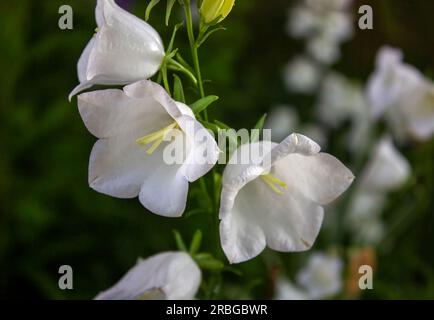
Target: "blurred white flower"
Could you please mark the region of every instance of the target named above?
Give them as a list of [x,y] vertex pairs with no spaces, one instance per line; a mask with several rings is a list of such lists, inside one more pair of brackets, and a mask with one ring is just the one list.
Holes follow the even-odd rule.
[[342,75],[335,72],[330,72],[324,79],[322,83],[317,109],[320,119],[329,126],[336,127],[344,121],[355,118],[358,119],[363,116],[367,117],[369,114],[369,108],[364,97],[362,88],[357,84],[352,82]]
[[434,132],[434,85],[431,80],[423,76],[423,74],[414,67],[403,62],[403,55],[400,50],[388,47],[382,47],[377,56],[376,69],[370,78],[367,87],[367,96],[373,109],[372,112],[376,119],[384,114],[396,137],[401,140],[405,139],[410,136],[422,140],[430,139]]
[[324,128],[314,123],[308,123],[301,125],[298,129],[299,132],[304,135],[309,137],[316,142],[322,147],[320,148],[324,148],[328,145],[326,130],[325,132]]
[[342,274],[343,262],[339,257],[316,252],[310,255],[307,266],[297,274],[297,284],[306,290],[307,294],[310,299],[323,299],[332,297],[338,294],[341,290],[343,285]]
[[288,280],[284,278],[280,278],[276,281],[276,285],[274,299],[277,300],[304,300],[308,299],[308,297],[306,293],[293,284]]
[[298,115],[296,111],[292,106],[284,105],[280,105],[271,109],[270,113],[268,115],[265,123],[264,128],[271,129],[271,133],[272,141],[281,141],[291,133],[297,130],[299,120]]
[[376,245],[383,239],[385,232],[385,226],[381,219],[381,214],[384,207],[386,197],[388,192],[395,190],[401,187],[409,178],[411,169],[409,163],[399,152],[394,146],[392,140],[386,136],[379,140],[373,151],[371,157],[361,175],[360,183],[357,187],[345,220],[348,229],[352,232],[354,240],[360,244],[367,245]]
[[201,272],[199,268],[193,260],[187,253],[181,252],[165,252],[150,257],[145,260],[139,259],[136,265],[132,268],[112,287],[98,294],[95,298],[97,300],[188,300],[194,298],[199,288],[201,281]]
[[304,93],[310,93],[314,91],[318,86],[321,74],[321,71],[318,65],[310,59],[302,56],[297,56],[284,67],[284,81],[289,92],[290,91]]
[[297,6],[290,10],[288,15],[287,26],[287,34],[296,38],[304,38],[309,36],[315,33],[319,25],[319,21],[316,13],[309,8],[305,6]]
[[[89,185],[97,191],[117,198],[133,198],[138,196],[141,203],[149,210],[162,216],[175,217],[181,216],[185,208],[189,182],[194,181],[208,172],[217,161],[219,150],[214,139],[195,118],[193,113],[189,107],[171,99],[162,87],[148,80],[143,80],[127,86],[122,90],[115,89],[101,90],[85,93],[78,96],[78,107],[82,118],[88,130],[99,139],[92,149],[89,166]],[[165,147],[179,140],[186,143],[186,148],[181,150],[182,156],[181,163],[170,164],[163,161]],[[175,141],[167,141],[173,132],[177,133]]]
[[264,128],[272,130],[271,135],[272,141],[276,142],[281,141],[288,136],[290,132],[299,132],[317,142],[323,149],[327,144],[327,135],[323,128],[313,123],[300,124],[299,117],[294,107],[287,105],[280,105],[272,108],[265,123]]
[[342,10],[347,8],[353,0],[305,0],[306,4],[310,7],[320,11],[333,10]]
[[332,64],[337,61],[340,57],[340,51],[339,44],[335,40],[331,38],[326,35],[319,35],[309,39],[307,46],[307,50],[312,57],[313,57],[319,62],[327,65]]
[[321,34],[330,39],[338,44],[349,39],[353,36],[353,24],[352,17],[348,13],[339,11],[334,11],[325,16],[321,28]]
[[372,156],[362,173],[361,178],[361,188],[370,192],[386,192],[394,190],[401,187],[409,178],[411,171],[410,165],[407,160],[403,157],[395,147],[390,137],[383,137],[377,144],[374,149]]
[[346,225],[351,232],[353,240],[362,245],[376,245],[383,239],[385,232],[385,226],[381,219],[381,215],[385,201],[385,194],[372,192],[358,188],[353,198],[345,220]]
[[96,21],[98,27],[95,34],[85,48],[79,60],[77,68],[80,83],[71,93],[69,98],[95,84],[107,85],[120,84],[126,84],[151,77],[158,71],[165,55],[163,44],[159,34],[147,23],[116,5],[115,0],[98,0],[96,8]]
[[[259,254],[268,245],[271,249],[284,252],[301,251],[307,250],[313,245],[321,226],[323,218],[323,205],[330,203],[349,187],[355,177],[337,158],[325,153],[320,153],[320,146],[305,136],[293,133],[279,144],[262,141],[257,143],[241,145],[232,156],[223,174],[220,213],[220,236],[223,249],[230,263],[238,263],[251,259]],[[249,158],[250,164],[238,164],[234,159]],[[259,154],[258,149],[263,149],[263,154]]]

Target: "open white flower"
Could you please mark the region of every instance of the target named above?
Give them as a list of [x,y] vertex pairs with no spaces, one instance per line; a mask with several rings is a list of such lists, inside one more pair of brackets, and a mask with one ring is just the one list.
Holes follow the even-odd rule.
[[[99,139],[94,146],[90,157],[89,170],[89,184],[96,191],[119,198],[133,198],[138,196],[141,203],[149,210],[162,216],[175,217],[181,216],[185,208],[189,182],[194,181],[208,172],[214,165],[218,158],[219,150],[214,139],[206,129],[196,120],[192,111],[188,106],[172,100],[161,86],[148,80],[143,80],[127,86],[122,90],[116,89],[99,90],[78,95],[78,105],[81,116],[88,130]],[[180,141],[183,148],[173,148],[177,154],[173,162],[169,153],[174,145],[178,146]],[[175,141],[169,140],[175,132]]]
[[[352,174],[339,160],[328,154],[319,152],[321,148],[315,142],[300,134],[292,134],[279,144],[264,141],[252,144],[241,145],[232,156],[223,174],[220,213],[220,234],[222,247],[229,261],[235,263],[246,261],[260,254],[267,244],[271,249],[284,252],[308,250],[313,244],[319,232],[323,218],[323,210],[322,206],[332,201],[348,188],[354,178]],[[249,161],[240,163],[237,161],[245,159]]]
[[145,260],[139,259],[136,265],[112,287],[98,294],[95,298],[97,300],[186,300],[194,298],[200,285],[201,279],[201,271],[194,261],[187,253],[181,252],[165,252],[150,257]]
[[297,284],[306,290],[307,294],[310,299],[323,299],[332,297],[340,292],[342,288],[342,273],[343,263],[339,257],[317,252],[310,256],[307,266],[297,274]]
[[367,96],[373,109],[373,114],[376,119],[384,114],[398,139],[404,139],[408,136],[423,140],[430,138],[434,133],[434,85],[431,80],[423,76],[423,74],[414,67],[403,62],[403,55],[400,50],[388,47],[382,47],[377,56],[376,69],[370,78],[367,87]]
[[161,66],[165,53],[162,41],[158,33],[147,23],[116,5],[115,0],[98,0],[96,8],[96,21],[98,27],[96,33],[87,45],[80,58],[77,67],[80,84],[71,92],[70,97],[96,84],[106,85],[121,84],[126,84],[148,78],[155,74]]

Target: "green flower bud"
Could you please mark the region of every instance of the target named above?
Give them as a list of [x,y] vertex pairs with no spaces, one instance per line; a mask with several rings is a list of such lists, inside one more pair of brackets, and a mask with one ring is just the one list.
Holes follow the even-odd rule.
[[228,16],[234,5],[235,0],[203,0],[201,4],[199,9],[202,20],[205,24],[215,24],[220,22]]

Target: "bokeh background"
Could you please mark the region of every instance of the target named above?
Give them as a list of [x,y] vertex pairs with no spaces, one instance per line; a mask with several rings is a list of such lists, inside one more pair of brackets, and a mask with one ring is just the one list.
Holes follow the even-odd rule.
[[[88,299],[110,286],[134,264],[137,258],[176,248],[172,230],[177,228],[188,242],[199,225],[203,226],[205,251],[211,232],[206,228],[209,218],[200,214],[189,214],[179,219],[164,218],[148,213],[136,200],[120,200],[97,193],[88,187],[87,178],[88,157],[95,139],[87,132],[78,114],[75,98],[70,104],[66,96],[77,83],[76,64],[82,50],[95,29],[94,12],[95,0],[19,0],[0,3],[0,284],[0,298]],[[297,1],[279,0],[237,0],[235,8],[224,24],[228,31],[215,34],[201,50],[202,66],[207,93],[219,95],[221,99],[209,111],[211,116],[237,128],[252,128],[260,116],[277,104],[288,103],[296,107],[303,120],[314,121],[313,97],[288,93],[282,79],[283,66],[296,54],[303,50],[303,43],[288,36],[285,28],[288,9]],[[434,206],[433,201],[434,141],[405,145],[401,150],[412,166],[412,178],[401,189],[390,194],[382,216],[387,227],[385,242],[373,249],[377,258],[373,290],[365,291],[360,298],[379,299],[434,298]],[[364,82],[373,70],[377,51],[385,43],[401,48],[405,54],[405,60],[432,78],[434,74],[434,40],[432,42],[434,2],[423,0],[364,0],[355,2],[351,10],[357,24],[357,7],[369,3],[374,9],[374,30],[363,31],[356,28],[354,37],[342,45],[342,57],[332,68]],[[307,253],[279,254],[267,250],[262,256],[236,267],[244,274],[225,273],[220,298],[271,298],[276,270],[290,278],[303,264]],[[74,290],[61,291],[58,287],[58,267],[65,264],[72,265],[74,272]],[[62,31],[58,27],[58,8],[65,3],[71,5],[74,11],[74,29]],[[155,8],[150,21],[167,44],[171,31],[162,24],[165,5]],[[347,164],[350,156],[340,142],[342,133],[334,132],[332,141],[325,149]],[[147,0],[134,1],[118,1],[143,19]],[[314,250],[328,249],[333,244],[321,235]],[[187,39],[183,35],[178,37],[176,46],[186,52]],[[193,194],[188,208],[196,207]]]

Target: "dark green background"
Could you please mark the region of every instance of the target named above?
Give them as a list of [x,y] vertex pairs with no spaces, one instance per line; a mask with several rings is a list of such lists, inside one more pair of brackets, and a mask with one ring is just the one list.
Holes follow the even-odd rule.
[[[94,31],[94,1],[75,0],[15,1],[1,1],[0,12],[0,298],[93,298],[97,292],[110,286],[133,265],[138,257],[176,248],[171,229],[179,229],[188,242],[198,225],[204,226],[205,243],[209,242],[208,218],[200,215],[173,220],[150,214],[135,200],[122,200],[108,197],[91,190],[87,183],[87,169],[89,153],[95,140],[86,130],[78,114],[75,102],[69,103],[66,96],[77,83],[76,64],[82,50]],[[312,97],[290,96],[285,92],[281,78],[282,67],[293,55],[302,51],[302,43],[289,39],[284,30],[287,10],[295,1],[275,0],[237,0],[235,9],[224,23],[228,30],[214,35],[201,51],[204,78],[213,81],[206,84],[206,93],[219,95],[221,99],[210,109],[211,117],[219,119],[237,128],[253,126],[262,113],[277,103],[290,103],[297,106],[304,120],[311,120],[314,113]],[[412,164],[414,175],[406,187],[390,196],[384,217],[391,232],[387,236],[387,245],[378,251],[379,259],[373,290],[364,295],[369,298],[434,298],[434,254],[433,175],[434,142],[407,145],[402,151]],[[385,43],[404,49],[406,60],[430,76],[434,75],[433,2],[424,0],[357,1],[354,11],[362,4],[371,4],[374,9],[374,31],[357,31],[355,38],[343,45],[343,57],[334,68],[348,76],[364,81],[373,70],[376,50]],[[244,272],[243,278],[226,272],[222,297],[243,297],[268,298],[273,262],[277,255],[268,251],[264,255],[237,267]],[[60,291],[57,286],[59,265],[70,264],[74,270],[74,291]],[[58,28],[58,7],[68,3],[74,8],[74,30],[64,32]],[[281,254],[285,271],[292,277],[307,254]],[[150,22],[161,34],[166,45],[172,29],[162,26],[164,4],[155,10]],[[329,151],[345,162],[349,159],[340,144],[332,141]],[[142,18],[147,1],[136,1],[131,10]],[[186,37],[177,38],[176,46],[187,56]],[[320,238],[314,249],[327,248],[329,244]],[[193,198],[189,207],[196,206]],[[240,295],[240,290],[250,294]]]

